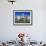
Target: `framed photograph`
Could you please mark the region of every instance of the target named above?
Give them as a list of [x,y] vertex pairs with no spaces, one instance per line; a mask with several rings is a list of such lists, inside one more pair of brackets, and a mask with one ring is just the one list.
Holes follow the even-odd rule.
[[23,25],[26,25],[31,24],[32,26],[32,10],[13,10],[13,22],[14,26],[15,24],[19,25],[17,24],[21,25],[19,24]]

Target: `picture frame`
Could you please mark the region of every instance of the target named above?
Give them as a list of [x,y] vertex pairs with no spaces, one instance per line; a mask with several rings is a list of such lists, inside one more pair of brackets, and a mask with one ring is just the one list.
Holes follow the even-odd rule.
[[32,10],[13,10],[13,24],[16,25],[32,25]]

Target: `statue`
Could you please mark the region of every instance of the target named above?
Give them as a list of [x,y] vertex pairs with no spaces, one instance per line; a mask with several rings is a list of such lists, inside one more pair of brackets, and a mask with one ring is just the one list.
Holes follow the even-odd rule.
[[19,33],[18,37],[20,38],[20,42],[19,42],[21,46],[26,45],[24,43],[24,39],[23,39],[25,35],[25,33]]

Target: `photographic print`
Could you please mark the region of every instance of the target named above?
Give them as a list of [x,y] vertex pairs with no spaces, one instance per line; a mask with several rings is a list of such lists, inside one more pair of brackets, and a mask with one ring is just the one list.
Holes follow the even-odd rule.
[[32,19],[31,21],[32,15],[32,10],[14,10],[13,13],[13,24],[32,24]]

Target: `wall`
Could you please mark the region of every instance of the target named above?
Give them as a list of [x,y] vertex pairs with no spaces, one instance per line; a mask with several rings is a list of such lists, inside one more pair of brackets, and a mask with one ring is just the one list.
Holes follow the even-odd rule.
[[[16,0],[16,1],[13,5],[9,2],[6,0],[0,0],[0,41],[3,40],[12,40],[10,39],[15,40],[15,38],[16,38],[18,33],[20,32],[24,32],[30,34],[32,39],[35,40],[40,41],[41,40],[45,41],[43,40],[46,40],[46,1],[44,0]],[[14,26],[13,23],[13,10],[21,10],[19,9],[28,10],[32,9],[33,11],[33,25],[31,26]]]

